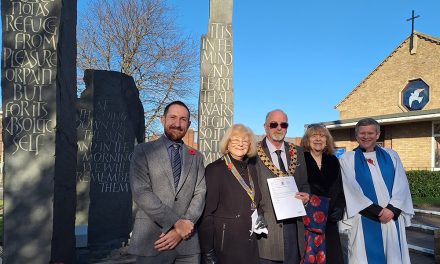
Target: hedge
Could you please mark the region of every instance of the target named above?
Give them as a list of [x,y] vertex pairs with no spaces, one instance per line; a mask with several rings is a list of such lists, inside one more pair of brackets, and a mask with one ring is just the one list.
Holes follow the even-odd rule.
[[440,198],[440,171],[425,171],[419,170],[421,171],[407,171],[406,173],[408,178],[411,194],[414,197],[418,197],[422,198],[427,197],[433,197]]

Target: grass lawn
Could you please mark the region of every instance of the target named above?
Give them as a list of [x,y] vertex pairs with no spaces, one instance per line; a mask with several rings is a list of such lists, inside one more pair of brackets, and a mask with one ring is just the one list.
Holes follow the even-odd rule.
[[422,208],[430,208],[435,207],[440,208],[440,197],[422,197],[424,198],[418,197],[413,197],[413,203],[415,207]]

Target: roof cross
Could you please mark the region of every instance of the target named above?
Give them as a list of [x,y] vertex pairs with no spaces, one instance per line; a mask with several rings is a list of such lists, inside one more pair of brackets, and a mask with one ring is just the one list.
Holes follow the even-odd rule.
[[408,21],[412,21],[412,29],[411,34],[415,33],[414,32],[414,21],[415,19],[420,17],[419,15],[415,16],[414,15],[415,11],[414,13],[414,10],[412,10],[412,17],[405,20]]
[[412,21],[412,28],[410,40],[410,53],[413,54],[415,53],[414,44],[414,21],[415,19],[420,17],[419,15],[415,16],[414,11],[413,9],[412,11],[412,17],[407,19],[406,21]]

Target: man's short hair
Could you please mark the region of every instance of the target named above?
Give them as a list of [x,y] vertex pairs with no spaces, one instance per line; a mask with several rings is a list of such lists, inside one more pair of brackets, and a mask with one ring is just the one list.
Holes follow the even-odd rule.
[[174,101],[170,103],[165,107],[163,115],[164,117],[166,116],[168,112],[170,107],[173,105],[179,105],[185,108],[188,112],[188,118],[190,117],[190,113],[189,109],[186,104],[181,101]]
[[266,114],[265,123],[266,123],[268,119],[270,114],[274,112],[281,112],[286,118],[286,122],[288,119],[287,115],[283,110],[279,109],[275,109],[271,111]]
[[378,122],[375,119],[371,118],[366,118],[359,120],[355,126],[355,135],[357,135],[359,131],[359,127],[362,126],[367,126],[371,125],[375,126],[376,132],[379,133],[380,133],[380,126]]

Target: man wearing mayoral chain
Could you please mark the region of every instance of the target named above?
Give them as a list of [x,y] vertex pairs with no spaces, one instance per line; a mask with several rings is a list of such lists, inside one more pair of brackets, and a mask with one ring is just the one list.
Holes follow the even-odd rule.
[[355,135],[359,145],[355,150],[345,153],[340,160],[344,192],[346,199],[346,213],[342,222],[342,229],[348,229],[348,260],[350,264],[405,264],[410,263],[405,227],[411,225],[410,220],[414,214],[413,205],[406,175],[400,159],[397,153],[391,149],[379,147],[376,143],[380,135],[380,127],[377,121],[371,118],[359,120],[355,127]]
[[282,263],[296,264],[299,263],[304,250],[304,225],[301,221],[301,217],[292,218],[279,221],[276,217],[270,195],[267,179],[276,177],[289,176],[293,176],[299,191],[295,197],[302,200],[304,204],[308,202],[310,189],[307,179],[307,172],[303,149],[293,144],[284,141],[288,126],[288,119],[286,114],[281,110],[277,109],[270,112],[266,115],[266,119],[264,125],[266,136],[257,146],[258,157],[257,164],[258,179],[262,196],[260,206],[264,214],[269,234],[260,236],[258,241],[260,260],[261,264]]

